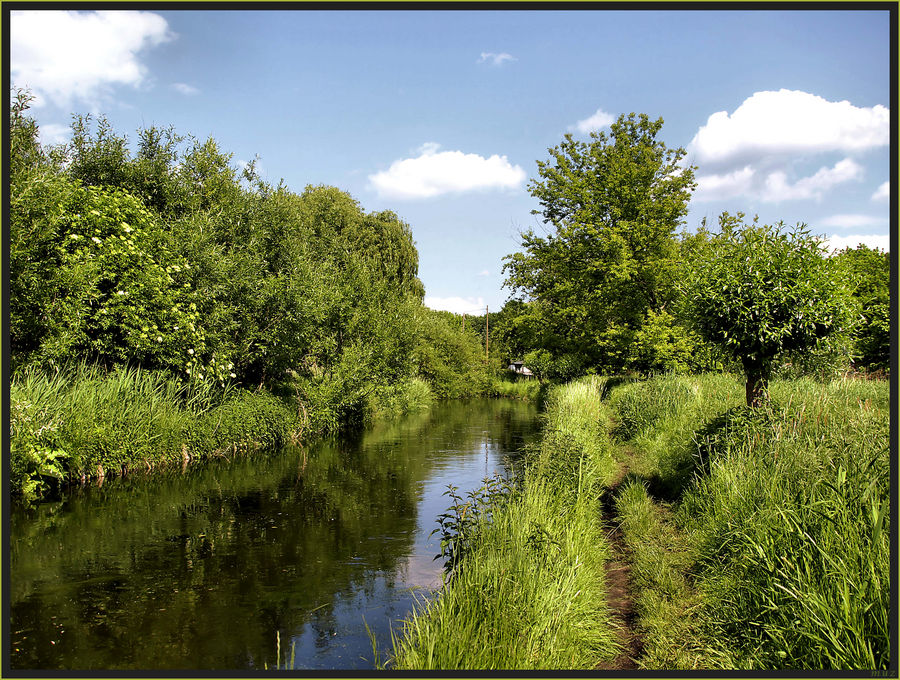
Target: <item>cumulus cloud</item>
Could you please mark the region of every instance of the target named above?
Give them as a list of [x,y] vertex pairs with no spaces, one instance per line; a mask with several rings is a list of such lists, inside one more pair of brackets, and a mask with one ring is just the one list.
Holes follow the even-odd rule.
[[464,298],[459,296],[443,297],[425,296],[424,303],[429,309],[448,311],[458,314],[480,314],[485,307],[484,300],[482,297],[468,297]]
[[863,244],[871,248],[877,248],[883,251],[889,251],[890,245],[890,238],[888,234],[856,234],[848,236],[831,236],[824,239],[824,245],[831,253],[848,248],[856,248],[859,244]]
[[201,91],[197,88],[188,84],[178,82],[180,83],[173,83],[172,88],[182,94],[189,96],[198,94]]
[[112,10],[89,12],[45,10],[28,10],[10,12],[11,56],[10,63],[11,81],[16,86],[29,88],[35,95],[35,106],[40,106],[48,100],[63,108],[69,108],[72,101],[79,100],[95,106],[111,93],[114,86],[139,87],[147,81],[147,69],[140,59],[141,52],[175,38],[165,19],[157,14],[141,11]]
[[706,201],[724,200],[750,192],[755,173],[754,169],[749,166],[745,167],[730,173],[698,175],[697,180],[698,186],[693,196],[694,200],[701,202]]
[[887,222],[886,218],[877,216],[858,214],[837,214],[817,221],[816,226],[825,227],[831,229],[857,229],[865,227],[870,227],[878,225],[883,225]]
[[500,66],[505,62],[518,60],[510,54],[504,52],[502,53],[482,52],[477,63],[489,62],[494,66]]
[[381,197],[397,199],[415,199],[428,198],[450,193],[459,193],[476,190],[497,189],[519,189],[526,177],[526,173],[520,166],[510,164],[506,156],[493,155],[487,158],[474,154],[467,154],[460,151],[438,151],[441,145],[431,142],[422,146],[417,157],[394,161],[388,169],[368,176],[369,181]]
[[886,182],[882,183],[872,195],[871,200],[876,201],[888,201],[890,197],[890,184],[887,180]]
[[611,114],[606,112],[601,109],[598,109],[593,115],[585,119],[579,121],[574,125],[569,127],[569,131],[584,134],[594,131],[598,131],[614,122],[616,118]]
[[42,145],[53,145],[65,143],[71,138],[71,129],[69,125],[49,124],[41,124],[38,129],[39,140]]
[[833,102],[807,92],[782,89],[778,91],[756,92],[742,103],[732,114],[722,111],[712,114],[690,142],[688,150],[699,164],[727,164],[765,157],[830,152],[855,152],[888,145],[890,128],[889,109],[881,105],[870,107],[857,107],[847,101]]
[[765,202],[778,202],[790,200],[818,200],[835,187],[846,182],[861,180],[864,172],[862,165],[848,158],[838,162],[832,167],[822,167],[813,175],[792,181],[785,169],[774,169],[756,168],[751,165],[747,165],[738,170],[716,174],[697,174],[698,186],[692,198],[698,202],[725,200],[739,196],[744,196]]
[[777,202],[787,200],[810,199],[819,199],[828,191],[837,185],[848,181],[861,179],[863,172],[863,167],[849,158],[838,162],[833,168],[823,167],[812,176],[801,179],[792,184],[787,180],[787,174],[783,171],[775,171],[767,176],[761,196],[762,200],[770,202]]

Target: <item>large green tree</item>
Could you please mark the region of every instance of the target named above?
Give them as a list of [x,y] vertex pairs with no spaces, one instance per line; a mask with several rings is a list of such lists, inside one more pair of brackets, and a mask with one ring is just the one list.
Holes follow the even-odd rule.
[[[677,244],[673,235],[686,213],[691,192],[695,186],[693,167],[683,164],[684,148],[670,149],[657,138],[664,122],[644,115],[622,115],[611,126],[610,133],[591,133],[589,141],[580,141],[567,134],[562,144],[549,150],[550,160],[538,163],[539,179],[530,181],[529,191],[540,203],[539,214],[547,228],[544,237],[530,229],[522,234],[522,251],[507,257],[504,269],[512,294],[540,302],[549,336],[565,339],[560,351],[587,365],[616,369],[630,367],[648,370],[665,368],[665,361],[684,351],[683,329],[672,324],[667,309],[677,296],[676,282]],[[670,324],[672,332],[640,333],[647,324]]]
[[851,330],[853,307],[847,288],[836,270],[836,263],[825,255],[820,239],[814,236],[801,224],[789,230],[781,223],[774,225],[745,224],[743,212],[734,216],[724,213],[720,218],[720,232],[712,240],[708,256],[697,263],[687,287],[696,329],[709,341],[719,346],[741,363],[746,375],[746,401],[748,406],[760,406],[767,398],[767,387],[777,359],[793,352],[809,352],[847,337]]

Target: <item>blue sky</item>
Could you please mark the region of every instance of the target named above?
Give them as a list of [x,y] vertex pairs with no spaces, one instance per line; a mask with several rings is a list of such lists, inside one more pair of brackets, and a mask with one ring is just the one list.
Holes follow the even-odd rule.
[[38,98],[32,111],[47,142],[65,141],[72,113],[103,113],[120,133],[134,134],[142,125],[174,126],[179,133],[214,137],[238,166],[258,155],[264,177],[300,193],[306,185],[330,184],[349,192],[368,211],[390,208],[411,225],[420,255],[420,273],[429,306],[473,313],[500,308],[510,292],[503,288],[502,257],[519,249],[519,231],[540,224],[526,184],[567,131],[583,139],[622,113],[643,113],[666,120],[659,138],[671,147],[684,146],[700,180],[684,227],[693,230],[704,216],[714,223],[721,210],[758,214],[763,222],[806,222],[836,247],[861,242],[887,249],[889,229],[889,14],[887,10],[812,11],[601,11],[426,11],[59,11],[11,12],[11,84],[29,87]]

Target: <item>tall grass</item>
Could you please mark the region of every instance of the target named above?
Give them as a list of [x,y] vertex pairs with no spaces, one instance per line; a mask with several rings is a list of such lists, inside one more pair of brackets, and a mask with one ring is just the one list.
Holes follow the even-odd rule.
[[11,487],[14,493],[35,497],[46,491],[48,479],[100,477],[130,470],[151,468],[163,464],[181,464],[192,458],[202,458],[259,446],[276,445],[288,440],[297,423],[295,415],[271,395],[249,393],[239,390],[213,390],[201,383],[180,383],[160,373],[124,368],[109,373],[96,366],[78,364],[51,374],[29,368],[14,375],[10,388],[11,414]]
[[[469,534],[464,556],[454,561],[453,576],[444,585],[438,596],[405,622],[388,667],[395,669],[589,669],[617,654],[606,601],[604,563],[610,555],[600,521],[599,499],[610,467],[610,448],[589,441],[584,432],[606,417],[600,403],[602,382],[595,380],[557,388],[551,396],[544,439],[531,453],[516,491],[498,498],[494,494],[489,511],[477,512],[477,519],[465,529]],[[476,510],[456,507],[457,518]]]
[[422,378],[415,377],[406,381],[381,387],[368,396],[365,407],[365,420],[370,423],[379,420],[427,410],[432,404],[435,398],[430,384]]
[[[637,453],[636,475],[644,484],[626,488],[619,500],[627,518],[640,516],[641,494],[646,488],[673,503],[675,524],[683,534],[681,547],[690,557],[690,565],[673,565],[675,572],[691,572],[699,599],[693,625],[679,644],[693,644],[703,638],[705,663],[729,668],[880,669],[888,664],[889,558],[889,443],[888,391],[886,382],[840,380],[825,385],[806,379],[773,382],[771,407],[752,412],[741,406],[739,391],[719,375],[694,378],[661,378],[625,387],[611,398],[626,429],[623,436]],[[636,521],[629,530],[659,548],[660,540]],[[661,604],[644,616],[661,616]]]
[[516,399],[539,402],[546,389],[547,384],[536,379],[518,378],[503,374],[494,377],[488,390],[489,396]]
[[704,575],[702,589],[713,604],[707,616],[710,626],[728,633],[730,648],[741,664],[753,667],[867,669],[886,668],[889,655],[889,422],[886,398],[887,384],[879,389],[859,381],[837,381],[825,386],[802,380],[773,386],[774,408],[764,413],[729,413],[708,446],[709,470],[685,496],[682,506],[683,521],[694,530],[701,555],[698,561]]

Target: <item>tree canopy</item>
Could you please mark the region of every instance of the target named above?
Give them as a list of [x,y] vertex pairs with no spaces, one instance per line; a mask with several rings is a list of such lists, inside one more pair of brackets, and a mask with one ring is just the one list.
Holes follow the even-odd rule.
[[687,290],[694,322],[699,333],[741,362],[746,375],[746,402],[755,407],[764,401],[776,358],[791,352],[813,350],[825,343],[847,336],[851,328],[852,307],[847,290],[836,274],[836,263],[825,256],[821,241],[802,224],[788,230],[782,222],[775,225],[745,224],[743,212],[734,216],[724,213],[720,218],[720,232],[711,240],[711,253],[694,268]]
[[684,149],[670,149],[657,138],[664,121],[652,121],[646,114],[621,116],[611,126],[610,134],[592,132],[589,141],[580,141],[567,134],[561,145],[549,149],[550,160],[538,163],[539,178],[530,182],[529,191],[541,204],[540,214],[547,228],[544,237],[530,229],[522,234],[522,251],[506,257],[506,285],[516,294],[539,303],[547,335],[554,338],[556,354],[568,354],[577,364],[614,369],[632,367],[648,369],[663,368],[667,361],[682,354],[683,329],[671,326],[671,333],[640,333],[646,324],[669,323],[667,309],[676,297],[677,245],[673,234],[687,212],[688,199],[695,185],[693,168],[683,164]]
[[299,193],[261,181],[251,164],[240,173],[214,139],[200,140],[155,127],[139,130],[134,146],[102,117],[74,116],[71,144],[48,150],[39,143],[38,127],[28,115],[30,95],[20,90],[11,96],[10,333],[13,369],[33,365],[55,370],[66,362],[83,360],[109,367],[134,366],[167,372],[178,380],[202,381],[218,388],[231,384],[267,389],[300,400],[318,421],[310,425],[325,430],[360,418],[374,395],[389,395],[417,376],[429,378],[435,393],[456,396],[476,392],[486,369],[477,338],[423,308],[424,287],[418,277],[418,254],[410,226],[391,210],[368,212],[350,195],[332,186],[308,186]]

